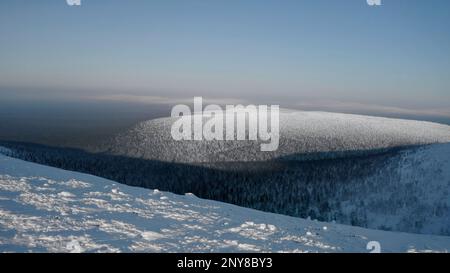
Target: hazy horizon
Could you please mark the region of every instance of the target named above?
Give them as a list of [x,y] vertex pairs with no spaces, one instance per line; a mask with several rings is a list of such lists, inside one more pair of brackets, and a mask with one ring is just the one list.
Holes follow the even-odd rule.
[[429,116],[450,117],[450,76],[450,37],[448,33],[450,3],[444,0],[422,1],[384,0],[380,7],[371,7],[363,0],[339,1],[198,1],[83,1],[80,7],[67,6],[66,1],[44,0],[40,1],[9,0],[0,2],[0,95],[4,103],[26,101],[110,101],[165,103],[200,96],[217,101],[237,101],[278,104],[285,107],[332,110],[347,112],[360,112],[368,109],[374,112]]
[[0,139],[81,146],[103,138],[143,120],[170,115],[170,107],[179,103],[191,103],[194,96],[202,96],[206,103],[229,104],[279,104],[282,108],[362,114],[433,121],[450,124],[450,37],[447,29],[450,24],[450,2],[443,0],[424,1],[416,0],[382,0],[382,6],[372,7],[363,0],[329,1],[324,0],[212,1],[156,1],[84,0],[79,8],[68,6],[65,0],[43,0],[39,1],[7,0],[0,3]]

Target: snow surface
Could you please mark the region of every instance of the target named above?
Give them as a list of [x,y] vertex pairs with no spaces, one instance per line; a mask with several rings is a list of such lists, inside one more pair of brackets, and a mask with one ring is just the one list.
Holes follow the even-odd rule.
[[[450,143],[421,146],[402,150],[387,159],[383,165],[377,166],[374,172],[368,176],[356,177],[351,181],[336,187],[334,192],[324,199],[334,204],[332,208],[333,213],[349,216],[353,215],[357,220],[365,222],[364,227],[427,234],[450,235]],[[339,218],[339,223],[350,224],[350,220],[344,221]],[[337,179],[331,177],[329,183],[336,183]]]
[[131,187],[93,176],[44,166],[15,159],[0,155],[0,252],[200,252],[370,252],[365,248],[370,241],[380,241],[382,252],[428,252],[433,251],[448,252],[450,248],[450,237],[387,232],[307,220],[262,212],[213,201],[203,200],[189,194],[183,196],[170,193]]
[[350,155],[357,153],[374,153],[396,147],[450,142],[450,126],[428,122],[356,115],[322,112],[307,112],[283,110],[280,113],[280,145],[278,150],[274,152],[260,152],[261,141],[174,141],[171,136],[171,127],[176,118],[163,118],[143,122],[109,140],[98,148],[98,147],[92,149],[97,152],[106,152],[114,154],[168,162],[193,163],[262,161],[279,158],[288,159],[317,159]]

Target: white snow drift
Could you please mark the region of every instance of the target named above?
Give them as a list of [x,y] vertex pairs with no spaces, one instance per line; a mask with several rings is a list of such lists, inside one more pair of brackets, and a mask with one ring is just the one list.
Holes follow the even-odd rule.
[[97,177],[53,168],[30,163],[0,155],[0,252],[20,252],[24,251],[45,252],[178,252],[182,251],[193,252],[334,252],[369,252],[366,248],[369,241],[378,241],[381,245],[381,252],[426,252],[435,251],[448,252],[450,248],[450,237],[446,237],[377,231],[328,223],[324,223],[266,213],[213,201],[201,200],[190,194],[181,196],[159,191],[130,187]]
[[450,142],[450,126],[428,122],[343,114],[319,112],[304,112],[283,110],[280,114],[280,140],[279,149],[274,152],[260,152],[261,141],[174,141],[171,136],[171,127],[176,118],[163,118],[143,122],[126,132],[120,134],[103,145],[98,151],[121,155],[169,162],[194,163],[263,161],[277,158],[294,159],[310,159],[341,156],[345,154],[364,153],[372,153],[395,147]]

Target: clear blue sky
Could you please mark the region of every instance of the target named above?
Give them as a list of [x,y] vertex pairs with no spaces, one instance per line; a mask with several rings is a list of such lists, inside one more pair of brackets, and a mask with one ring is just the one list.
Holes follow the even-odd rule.
[[82,7],[68,7],[65,0],[1,0],[0,5],[0,89],[10,91],[3,94],[4,98],[32,90],[40,96],[74,96],[120,94],[136,94],[152,96],[190,96],[198,95],[221,98],[269,99],[280,103],[312,100],[343,101],[410,108],[450,109],[450,0],[383,0],[381,7],[369,7],[364,0],[206,0],[82,0]]

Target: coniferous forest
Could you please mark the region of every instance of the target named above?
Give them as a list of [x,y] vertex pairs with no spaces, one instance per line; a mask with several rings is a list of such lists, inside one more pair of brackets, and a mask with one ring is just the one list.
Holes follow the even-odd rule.
[[[61,148],[25,143],[4,142],[0,145],[7,148],[6,155],[33,162],[73,171],[91,174],[134,186],[173,192],[179,194],[192,193],[201,198],[216,200],[264,211],[283,214],[296,217],[316,219],[320,221],[334,222],[378,229],[447,235],[450,234],[449,211],[445,193],[448,183],[439,184],[442,189],[433,189],[434,194],[442,191],[442,198],[436,195],[431,203],[426,200],[427,191],[433,184],[426,186],[420,184],[420,178],[402,181],[404,175],[400,163],[404,154],[412,151],[394,150],[375,155],[311,161],[294,161],[276,160],[268,162],[252,163],[245,162],[208,165],[189,165],[96,153],[89,153],[79,149]],[[420,173],[420,162],[410,167]],[[436,225],[437,220],[442,223]]]

